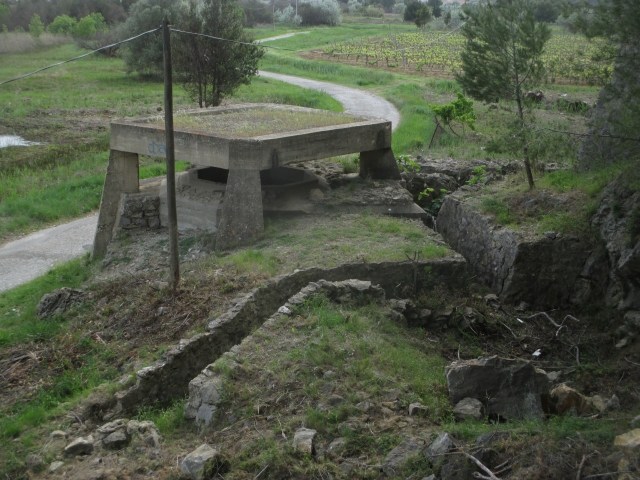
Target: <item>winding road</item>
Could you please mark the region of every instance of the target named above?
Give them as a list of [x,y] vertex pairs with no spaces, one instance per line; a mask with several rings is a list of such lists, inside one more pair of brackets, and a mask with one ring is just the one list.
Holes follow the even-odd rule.
[[[97,221],[97,214],[57,226],[48,228],[7,244],[0,248],[0,292],[5,291],[27,282],[45,273],[58,263],[70,260],[90,250],[93,242]],[[275,79],[305,88],[321,91],[326,93],[341,103],[347,113],[383,118],[392,122],[392,128],[396,128],[400,120],[400,114],[391,103],[376,95],[356,89],[342,86],[336,84],[269,72],[260,71],[260,76]],[[289,37],[291,33],[281,36],[262,39],[261,42]]]

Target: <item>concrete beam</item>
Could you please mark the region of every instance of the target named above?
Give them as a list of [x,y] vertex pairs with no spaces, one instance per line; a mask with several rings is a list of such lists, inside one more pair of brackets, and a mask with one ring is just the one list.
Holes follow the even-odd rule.
[[111,150],[104,184],[96,233],[94,239],[92,258],[100,257],[106,255],[108,244],[112,237],[120,198],[122,193],[137,193],[139,188],[139,171],[138,154],[115,150]]
[[360,175],[362,178],[383,179],[392,179],[401,180],[401,177],[397,162],[391,148],[382,148],[377,150],[365,151],[360,153]]

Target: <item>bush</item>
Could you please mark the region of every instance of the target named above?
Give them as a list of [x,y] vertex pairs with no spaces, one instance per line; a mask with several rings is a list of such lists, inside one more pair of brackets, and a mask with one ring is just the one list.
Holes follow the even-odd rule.
[[103,16],[99,13],[93,13],[81,19],[72,31],[73,36],[82,39],[89,39],[94,38],[97,32],[102,32],[108,29]]
[[49,25],[47,29],[48,32],[53,34],[60,35],[67,35],[72,33],[78,23],[76,19],[68,16],[69,15],[60,15],[55,18]]
[[34,14],[29,24],[29,32],[32,37],[36,39],[40,37],[44,31],[44,25],[40,18],[39,14]]
[[365,17],[376,18],[380,18],[384,16],[384,11],[382,8],[373,6],[374,5],[371,5],[361,10],[361,14]]
[[302,25],[310,26],[315,25],[323,25],[336,26],[340,24],[342,19],[340,13],[340,7],[337,0],[314,0],[311,2],[300,3],[298,7],[298,12],[302,19]]

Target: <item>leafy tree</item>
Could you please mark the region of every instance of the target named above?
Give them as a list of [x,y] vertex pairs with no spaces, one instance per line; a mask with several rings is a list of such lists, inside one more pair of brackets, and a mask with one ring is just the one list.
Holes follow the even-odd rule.
[[442,0],[427,0],[427,5],[431,7],[432,11],[433,17],[438,18],[440,18],[442,14],[442,7],[443,3]]
[[527,145],[527,129],[524,116],[524,100],[525,86],[537,82],[543,70],[542,56],[545,45],[550,37],[550,31],[546,24],[536,22],[532,5],[526,0],[498,0],[494,4],[486,0],[474,5],[466,5],[463,9],[467,21],[462,28],[462,33],[465,38],[465,49],[461,54],[462,72],[456,72],[456,79],[467,94],[477,100],[493,102],[499,99],[515,100],[517,107],[518,123],[515,135],[523,152],[525,167],[529,185],[532,189],[534,185]]
[[50,33],[55,34],[64,35],[71,34],[75,28],[77,24],[77,20],[65,14],[56,17],[49,25],[47,29]]
[[[256,46],[187,35],[175,34],[173,38],[175,47],[174,64],[177,77],[191,98],[199,103],[200,107],[218,106],[223,97],[231,94],[242,84],[249,84],[252,77],[257,74],[258,64],[264,50]],[[244,13],[233,0],[203,0],[199,2],[191,0],[184,16],[182,25],[185,30],[249,44],[252,40],[243,29]]]
[[416,14],[419,9],[423,6],[423,3],[418,0],[405,0],[405,9],[403,15],[404,21],[414,22],[416,18]]
[[38,14],[34,14],[29,24],[29,33],[33,38],[37,39],[41,36],[44,31],[44,25],[39,15]]
[[101,13],[93,13],[86,16],[79,21],[72,32],[75,37],[84,38],[84,39],[93,38],[97,32],[106,31],[107,29],[106,23]]
[[428,5],[424,4],[416,11],[415,18],[414,22],[418,28],[423,28],[428,22],[432,20],[432,9]]
[[455,135],[459,136],[454,130],[452,124],[457,123],[463,126],[467,125],[471,130],[475,130],[475,124],[477,117],[473,107],[473,102],[465,97],[462,93],[457,93],[457,99],[447,104],[441,105],[429,105],[434,114],[440,119],[445,126],[448,126]]
[[[156,28],[162,24],[165,14],[173,25],[179,25],[186,9],[185,3],[172,0],[140,0],[131,6],[127,20],[119,29],[119,38],[125,39]],[[126,67],[128,73],[136,72],[140,73],[161,75],[163,71],[163,57],[162,36],[158,35],[150,35],[138,40],[124,44],[121,50]]]

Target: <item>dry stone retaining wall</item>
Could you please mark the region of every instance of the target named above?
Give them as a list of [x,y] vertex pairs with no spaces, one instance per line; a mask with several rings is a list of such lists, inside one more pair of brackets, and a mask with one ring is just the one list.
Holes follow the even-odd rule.
[[464,193],[459,191],[446,197],[438,216],[437,228],[447,243],[466,258],[470,266],[485,283],[489,284],[505,303],[524,301],[533,306],[544,308],[580,303],[597,296],[601,289],[602,279],[583,272],[593,248],[586,241],[577,237],[552,233],[532,239],[499,225],[464,202]]
[[445,284],[453,287],[460,286],[467,281],[467,265],[460,257],[418,262],[390,262],[347,264],[328,269],[314,268],[302,270],[270,280],[267,284],[235,299],[231,309],[209,323],[206,333],[199,334],[172,347],[164,355],[160,362],[137,372],[137,383],[131,388],[116,394],[117,410],[135,410],[146,404],[158,403],[165,404],[187,393],[189,381],[197,376],[206,367],[260,326],[294,294],[310,283],[323,279],[329,281],[338,281],[355,278],[380,285],[389,297],[394,297],[405,287],[412,287],[414,275],[417,268],[417,288],[423,287],[430,283]]
[[135,228],[156,228],[160,227],[160,202],[159,195],[146,193],[123,193],[121,195],[114,227],[114,237],[123,230],[127,230]]

